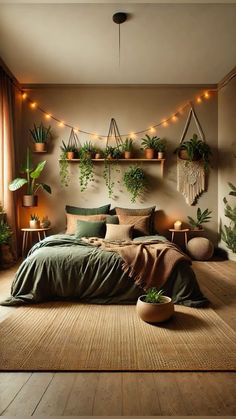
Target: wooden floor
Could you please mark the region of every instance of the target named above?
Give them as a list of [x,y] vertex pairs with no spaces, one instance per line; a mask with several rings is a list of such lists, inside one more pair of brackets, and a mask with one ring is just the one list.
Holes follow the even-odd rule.
[[[232,372],[226,373],[163,372],[151,373],[91,373],[87,372],[79,373],[0,373],[0,416],[28,416],[32,415],[55,416],[78,416],[83,415],[94,416],[163,416],[186,416],[191,415],[198,416],[232,416],[236,415],[236,373]],[[214,309],[222,319],[226,322],[236,331],[236,263],[229,261],[219,262],[194,262],[194,268],[202,289],[211,302]],[[14,269],[0,272],[0,300],[8,296]],[[0,307],[0,321],[10,315],[15,308]]]

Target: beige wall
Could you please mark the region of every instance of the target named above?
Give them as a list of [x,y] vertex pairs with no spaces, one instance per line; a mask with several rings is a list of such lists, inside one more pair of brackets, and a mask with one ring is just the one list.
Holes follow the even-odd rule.
[[[72,180],[69,187],[63,189],[60,185],[58,160],[60,155],[60,146],[62,138],[67,141],[70,133],[69,129],[59,128],[57,124],[52,122],[53,130],[56,137],[51,144],[49,153],[43,156],[48,160],[43,180],[51,185],[53,192],[52,196],[45,194],[40,194],[40,205],[37,211],[40,215],[47,214],[53,223],[55,232],[60,231],[65,227],[64,208],[65,204],[69,204],[81,206],[98,206],[111,201],[112,206],[143,207],[155,204],[159,210],[163,211],[158,224],[159,231],[164,232],[177,218],[187,222],[187,215],[195,216],[197,206],[213,210],[213,220],[207,226],[209,236],[216,244],[217,218],[217,169],[215,159],[217,144],[217,98],[215,94],[212,98],[200,105],[196,105],[196,110],[206,135],[207,140],[214,152],[213,168],[210,173],[208,191],[202,194],[196,207],[190,207],[186,204],[183,196],[176,191],[176,157],[172,152],[178,144],[186,118],[186,112],[181,116],[179,121],[159,130],[158,136],[167,138],[168,144],[168,150],[163,180],[160,176],[160,164],[146,163],[144,165],[150,180],[150,190],[143,201],[132,205],[124,188],[119,183],[115,191],[116,199],[109,201],[102,176],[103,169],[101,164],[95,166],[96,182],[81,194],[79,189],[77,165],[70,165]],[[198,93],[200,88],[180,87],[138,87],[84,86],[82,87],[38,87],[30,90],[29,95],[38,102],[40,106],[57,117],[73,125],[79,125],[81,129],[103,134],[107,134],[111,117],[115,118],[121,133],[137,131],[150,126],[172,114],[176,109]],[[26,144],[30,139],[28,130],[34,122],[38,123],[45,118],[38,110],[31,110],[25,103],[23,115],[22,143]],[[22,213],[22,222],[26,224],[29,211],[23,208]],[[82,143],[90,137],[81,134],[80,139]],[[191,135],[197,130],[191,127],[189,134]],[[105,139],[98,143],[105,146]],[[127,166],[121,165],[121,173]],[[35,161],[39,160],[38,155],[34,155]],[[117,173],[116,181],[122,176]],[[140,144],[139,138],[136,145]]]
[[[218,136],[219,158],[218,181],[218,201],[219,223],[229,225],[229,220],[224,215],[224,209],[223,198],[227,196],[228,202],[235,206],[235,198],[228,196],[229,191],[228,182],[230,182],[236,185],[236,158],[234,158],[234,153],[236,156],[236,77],[232,81],[219,91],[218,108]],[[226,247],[224,243],[220,244],[224,248]]]

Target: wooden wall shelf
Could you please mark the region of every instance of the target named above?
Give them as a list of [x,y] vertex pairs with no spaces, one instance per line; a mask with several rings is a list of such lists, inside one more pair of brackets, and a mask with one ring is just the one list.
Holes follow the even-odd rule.
[[[161,176],[163,176],[165,159],[154,159],[136,158],[133,158],[129,159],[111,159],[112,162],[123,163],[136,163],[140,162],[149,163],[160,163],[161,165]],[[72,163],[75,162],[80,162],[80,159],[67,159],[65,160]],[[103,162],[106,160],[104,159],[92,159],[92,161],[96,163]],[[61,161],[62,161],[62,159],[58,160]]]

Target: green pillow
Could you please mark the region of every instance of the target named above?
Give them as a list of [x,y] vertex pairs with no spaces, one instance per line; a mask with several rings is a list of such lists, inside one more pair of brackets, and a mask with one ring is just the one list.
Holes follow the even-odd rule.
[[66,208],[66,213],[77,215],[91,215],[104,214],[108,214],[110,209],[110,204],[95,208],[85,208],[72,206],[66,205],[65,210]]
[[107,215],[106,218],[106,223],[109,224],[119,224],[119,219],[117,215]]
[[106,229],[106,222],[104,221],[90,221],[78,220],[77,223],[76,233],[75,234],[76,238],[87,237],[98,237],[103,238],[105,237]]

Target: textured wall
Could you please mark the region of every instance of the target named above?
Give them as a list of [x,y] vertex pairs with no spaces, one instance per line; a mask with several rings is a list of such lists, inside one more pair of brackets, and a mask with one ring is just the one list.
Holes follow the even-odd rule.
[[[107,134],[111,117],[115,118],[121,133],[136,131],[151,126],[156,122],[166,118],[187,101],[197,95],[199,89],[187,87],[115,86],[104,86],[62,87],[39,87],[29,90],[29,95],[39,103],[44,109],[72,125],[79,125],[81,129],[103,134]],[[217,221],[218,217],[217,210],[217,169],[215,159],[217,147],[217,97],[215,96],[201,104],[196,106],[196,110],[206,135],[207,140],[214,152],[213,167],[210,173],[207,192],[203,193],[196,207],[189,207],[182,196],[176,190],[176,157],[172,152],[178,144],[187,115],[187,111],[182,115],[178,122],[172,123],[166,128],[162,128],[157,132],[158,136],[167,138],[168,144],[168,150],[163,179],[160,177],[160,164],[148,163],[142,164],[147,172],[150,182],[150,190],[141,203],[131,204],[129,197],[124,188],[119,183],[115,191],[116,199],[111,201],[112,205],[134,207],[147,206],[155,204],[161,212],[158,225],[159,231],[165,232],[168,227],[172,227],[173,221],[177,219],[187,221],[187,215],[195,215],[197,206],[213,210],[213,220],[207,226],[209,236],[216,242]],[[58,160],[60,155],[60,145],[62,138],[67,142],[69,135],[69,129],[61,128],[52,122],[55,137],[50,145],[49,153],[41,156],[34,155],[36,161],[45,157],[47,161],[47,165],[44,175],[43,180],[51,185],[53,192],[52,196],[45,194],[40,194],[40,206],[36,209],[40,215],[47,214],[53,223],[55,232],[63,230],[65,225],[64,208],[66,203],[74,205],[87,206],[99,206],[109,201],[102,176],[103,168],[101,164],[95,166],[96,182],[85,192],[81,193],[79,189],[77,165],[70,165],[72,180],[70,186],[64,190],[60,185]],[[23,112],[22,149],[31,141],[28,130],[34,122],[38,123],[45,118],[38,110],[31,110],[25,103]],[[22,224],[26,223],[30,210],[22,209]],[[116,174],[116,180],[120,179],[126,166],[121,165],[121,173]],[[90,137],[81,134],[80,139],[82,143]],[[195,127],[190,127],[189,135],[196,131]],[[100,140],[99,145],[105,145],[105,140]],[[140,137],[137,141],[137,147],[140,143]]]
[[[218,102],[218,138],[219,153],[218,176],[218,202],[219,224],[222,223],[228,225],[230,221],[224,215],[224,209],[223,198],[228,195],[229,192],[228,181],[236,185],[236,159],[233,154],[236,154],[236,77],[230,83],[220,90]],[[235,198],[227,196],[227,200],[233,205],[236,203]],[[225,248],[224,242],[220,244]]]

